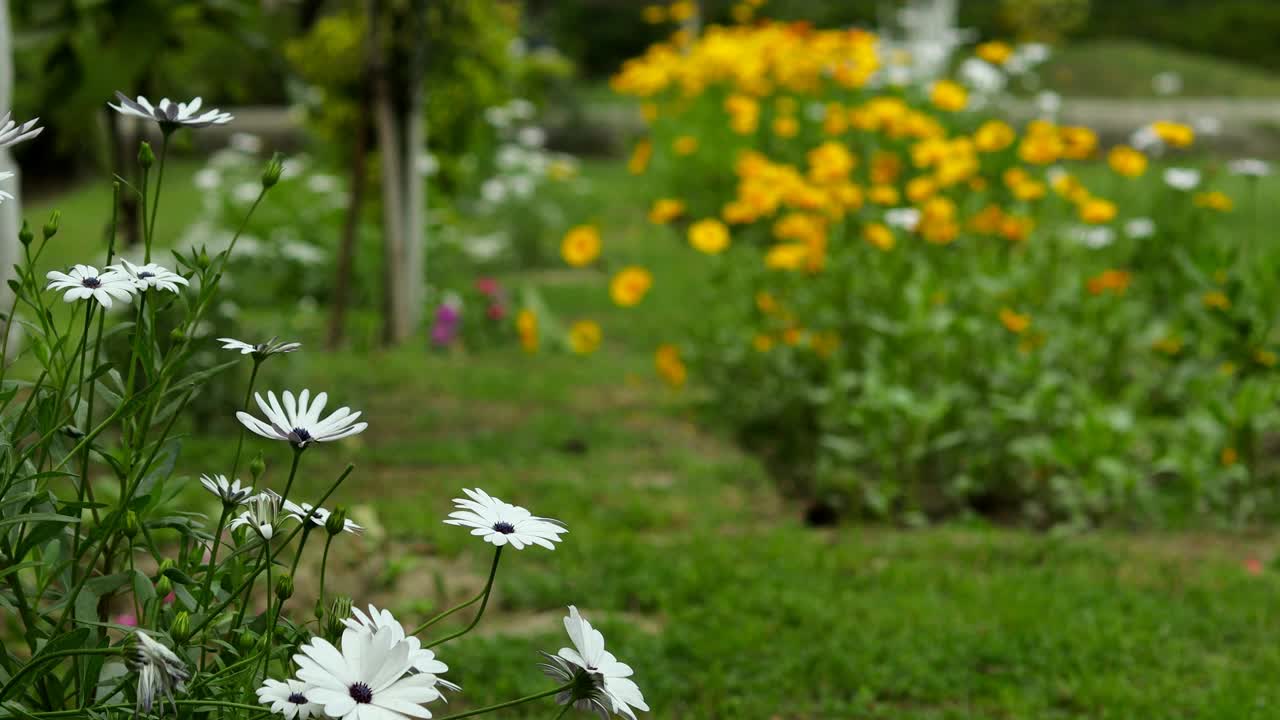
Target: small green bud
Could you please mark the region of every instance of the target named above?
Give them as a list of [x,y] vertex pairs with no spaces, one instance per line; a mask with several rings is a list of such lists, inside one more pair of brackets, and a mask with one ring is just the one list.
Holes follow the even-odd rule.
[[211,265],[212,261],[208,253],[206,248],[202,247],[196,259],[196,263],[199,270],[207,270]]
[[173,582],[166,576],[162,576],[155,582],[155,588],[157,596],[162,599],[168,596],[173,590]]
[[142,141],[138,156],[138,161],[140,166],[144,169],[149,169],[154,165],[155,157],[153,150],[148,142]]
[[239,635],[237,639],[237,644],[240,650],[244,653],[250,652],[257,646],[259,639],[256,633],[251,630],[245,629]]
[[294,584],[292,576],[287,573],[283,573],[277,580],[275,586],[275,597],[282,602],[289,599],[294,594]]
[[191,636],[191,626],[189,613],[186,611],[179,611],[172,622],[170,628],[170,634],[177,643],[185,643]]
[[176,567],[176,563],[170,558],[165,558],[160,563],[158,569],[158,574],[163,574],[167,571]]
[[30,229],[28,223],[24,220],[21,228],[19,232],[19,241],[25,246],[29,246],[32,242],[34,238],[34,235]]
[[43,236],[46,241],[53,237],[58,232],[60,220],[60,210],[53,210],[48,220],[43,227]]
[[266,469],[265,462],[260,451],[249,464],[249,469],[252,477],[255,482],[262,477]]
[[127,510],[125,513],[121,530],[126,538],[131,539],[135,537],[140,532],[140,522],[137,513],[132,510]]
[[262,175],[262,185],[264,189],[269,189],[278,183],[283,171],[283,166],[282,155],[276,152],[268,162]]
[[186,339],[186,332],[180,327],[176,327],[171,330],[170,335],[171,341],[179,343]]
[[345,628],[342,621],[351,615],[352,600],[348,597],[339,596],[332,603],[327,623],[327,634],[331,637],[338,637]]
[[325,528],[329,535],[335,536],[344,531],[346,520],[346,508],[339,506],[330,514],[325,523]]

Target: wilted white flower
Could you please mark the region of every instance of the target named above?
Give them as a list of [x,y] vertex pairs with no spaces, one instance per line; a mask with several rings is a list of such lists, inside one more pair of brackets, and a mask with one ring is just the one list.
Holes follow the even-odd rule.
[[261,138],[254,134],[242,132],[236,132],[231,135],[229,139],[229,146],[238,152],[251,155],[255,155],[261,152],[263,145]]
[[253,394],[257,404],[267,418],[266,422],[240,410],[236,414],[237,419],[247,428],[256,434],[269,439],[287,441],[299,450],[314,442],[325,442],[337,440],[363,432],[368,427],[366,422],[356,422],[362,413],[352,411],[347,407],[341,407],[322,420],[320,418],[328,399],[327,393],[321,392],[310,402],[310,389],[304,389],[296,399],[291,391],[282,392],[283,406],[273,392],[269,392],[265,401],[260,393]]
[[527,509],[504,502],[478,489],[463,489],[468,499],[457,498],[452,501],[458,509],[451,513],[445,524],[472,528],[472,534],[498,547],[509,545],[518,550],[535,544],[554,551],[554,544],[561,540],[560,535],[569,531],[559,521],[532,515]]
[[231,521],[229,528],[234,530],[244,526],[250,527],[265,540],[271,540],[281,503],[281,497],[275,492],[268,490],[257,494],[245,501],[249,509]]
[[545,130],[539,127],[533,126],[528,126],[520,129],[517,133],[516,137],[518,142],[522,145],[529,148],[540,148],[545,144],[547,135]]
[[1190,168],[1171,167],[1166,169],[1163,174],[1164,181],[1170,186],[1176,189],[1186,191],[1192,190],[1199,185],[1201,177],[1198,170]]
[[255,344],[248,343],[233,338],[226,337],[217,339],[223,343],[222,349],[237,350],[243,355],[253,354],[261,359],[274,354],[295,352],[301,347],[301,343],[295,342],[280,342],[274,337],[263,343]]
[[230,506],[240,504],[247,500],[253,493],[253,489],[247,485],[242,487],[239,479],[230,480],[224,475],[218,474],[213,476],[202,475],[200,479],[201,484],[210,492],[219,498],[225,505]]
[[167,699],[174,704],[174,691],[183,691],[185,682],[190,678],[190,674],[182,660],[168,648],[148,636],[145,632],[139,631],[134,633],[135,643],[129,658],[131,667],[138,673],[137,690],[137,713],[150,714],[158,699]]
[[215,190],[221,185],[222,179],[222,175],[216,168],[210,167],[206,167],[196,172],[193,177],[193,183],[197,189],[207,192]]
[[1231,161],[1228,165],[1228,168],[1231,173],[1237,175],[1253,177],[1262,177],[1271,174],[1271,167],[1266,161],[1255,158],[1242,158]]
[[914,230],[918,224],[920,219],[920,210],[910,207],[892,208],[885,212],[884,220],[889,226],[910,231]]
[[1183,84],[1182,77],[1178,73],[1170,71],[1166,71],[1156,74],[1152,79],[1152,87],[1155,93],[1159,95],[1166,96],[1177,94],[1182,90]]
[[610,712],[635,720],[633,708],[644,711],[649,709],[638,686],[630,679],[634,670],[606,650],[603,635],[580,615],[576,607],[569,606],[570,614],[564,618],[564,625],[573,644],[572,648],[561,648],[556,656],[545,655],[555,663],[541,665],[545,673],[565,682],[576,679],[584,673],[590,683],[577,683],[574,688],[559,693],[556,697],[558,704],[573,702],[579,709],[600,713],[606,718]]
[[1133,239],[1140,239],[1149,237],[1154,234],[1156,227],[1154,221],[1149,218],[1142,217],[1129,220],[1124,225],[1124,232],[1127,237]]
[[384,609],[380,610],[370,603],[367,614],[359,608],[352,607],[353,617],[342,621],[345,626],[353,631],[373,634],[384,628],[389,628],[397,641],[404,640],[410,645],[408,661],[414,671],[432,676],[439,685],[454,691],[462,688],[437,676],[448,671],[448,665],[436,659],[433,651],[421,648],[419,639],[406,634],[403,626],[395,618],[389,610]]
[[38,117],[20,124],[11,119],[11,113],[7,112],[0,118],[0,148],[9,147],[37,136],[43,131],[43,127],[37,127]]
[[132,279],[114,270],[107,270],[100,273],[95,267],[84,265],[76,265],[67,273],[52,271],[48,272],[46,277],[51,281],[46,289],[61,291],[66,291],[63,297],[64,301],[69,302],[81,299],[94,299],[105,308],[111,308],[114,299],[126,303],[130,302],[136,287]]
[[111,107],[121,114],[157,122],[163,130],[170,131],[179,127],[203,128],[212,125],[226,124],[232,120],[233,116],[214,108],[198,115],[203,100],[198,96],[187,103],[174,103],[167,98],[163,99],[155,106],[143,96],[138,96],[136,100],[131,100],[121,92],[115,92],[119,105],[108,103]]
[[[303,523],[309,518],[311,523],[317,526],[324,526],[332,512],[322,507],[313,506],[309,503],[296,503],[286,499],[283,503],[283,512],[289,518]],[[364,528],[349,519],[344,519],[344,531],[353,534],[359,534],[363,532]]]
[[962,63],[959,69],[959,75],[965,84],[980,93],[987,94],[995,94],[1001,92],[1006,84],[1006,78],[1003,72],[997,67],[979,58],[969,58]]
[[120,264],[108,266],[108,270],[116,272],[130,279],[139,291],[144,291],[155,288],[170,291],[175,293],[179,292],[178,285],[189,286],[189,280],[155,263],[149,263],[139,266],[132,263],[122,258]]
[[321,705],[325,714],[338,720],[401,720],[407,718],[431,718],[431,713],[422,705],[440,698],[435,677],[429,674],[408,674],[412,667],[409,658],[411,647],[408,642],[398,639],[393,628],[383,627],[372,633],[348,629],[342,633],[341,651],[323,638],[315,637],[293,658],[299,668],[298,678],[309,685],[308,699]]
[[322,706],[308,699],[307,694],[310,689],[306,683],[295,679],[280,680],[266,679],[263,685],[256,691],[259,703],[270,706],[271,712],[283,715],[288,720],[307,720],[312,717],[324,717]]

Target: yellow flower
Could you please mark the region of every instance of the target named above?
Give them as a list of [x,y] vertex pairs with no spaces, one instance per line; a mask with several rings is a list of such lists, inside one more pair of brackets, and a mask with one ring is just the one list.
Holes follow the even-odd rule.
[[566,263],[575,267],[583,267],[593,262],[600,255],[601,243],[599,232],[595,226],[589,225],[579,225],[570,229],[563,238],[561,246],[561,254]]
[[646,5],[642,11],[642,16],[644,21],[649,24],[659,24],[664,23],[667,19],[667,10],[663,5]]
[[652,143],[647,139],[642,139],[636,143],[628,162],[628,171],[634,175],[639,175],[644,173],[647,167],[652,154]]
[[569,334],[569,344],[572,351],[578,354],[589,354],[597,350],[601,342],[602,334],[600,326],[592,320],[579,320],[570,327]]
[[730,240],[729,232],[726,226],[718,220],[711,218],[707,218],[694,223],[689,227],[688,234],[689,242],[693,247],[701,252],[712,255],[721,253],[729,246]]
[[1148,163],[1147,157],[1141,152],[1125,145],[1116,145],[1108,154],[1108,163],[1115,172],[1126,177],[1138,177],[1146,171]]
[[516,315],[515,322],[521,345],[526,352],[532,353],[537,351],[539,342],[537,317],[530,309],[522,309]]
[[1031,319],[1029,315],[1019,313],[1009,308],[1005,307],[1000,310],[999,315],[1000,322],[1009,332],[1019,335],[1027,331],[1031,324]]
[[1012,127],[999,120],[989,120],[981,125],[974,134],[974,145],[980,152],[997,152],[1010,146],[1015,138],[1015,133]]
[[1013,195],[1020,200],[1027,201],[1042,199],[1046,193],[1046,187],[1044,183],[1036,180],[1028,180],[1017,184],[1011,188]]
[[995,204],[989,204],[970,219],[968,225],[973,231],[981,234],[990,235],[998,233],[1005,216],[1000,206]]
[[752,344],[754,349],[759,352],[764,353],[772,349],[774,342],[773,338],[767,334],[759,333],[753,337]]
[[1038,165],[1046,165],[1055,162],[1063,155],[1064,147],[1063,143],[1055,132],[1040,132],[1038,133],[1028,133],[1019,145],[1018,152],[1020,159],[1025,162]]
[[1224,212],[1228,212],[1232,210],[1234,206],[1232,199],[1223,192],[1215,191],[1197,193],[1193,199],[1194,204],[1199,207],[1207,208]]
[[754,8],[749,4],[744,2],[733,5],[731,9],[731,16],[736,23],[741,24],[746,24],[750,22],[754,15]]
[[807,152],[807,158],[809,165],[809,177],[814,183],[826,184],[838,182],[847,179],[856,162],[854,155],[841,143],[829,141]]
[[757,130],[759,115],[759,103],[752,97],[740,94],[729,95],[725,101],[724,108],[730,116],[730,125],[735,133],[744,135],[753,133]]
[[687,369],[680,357],[678,349],[674,345],[663,344],[656,349],[654,358],[657,371],[670,386],[677,387],[683,386],[687,378]]
[[1104,224],[1114,219],[1117,213],[1117,207],[1110,201],[1099,199],[1090,199],[1080,205],[1079,210],[1079,217],[1084,222],[1092,224]]
[[869,223],[863,229],[863,238],[870,244],[882,251],[891,251],[895,246],[896,240],[891,230],[885,225],[878,223]]
[[697,138],[689,135],[682,135],[675,139],[672,146],[675,153],[680,156],[687,156],[696,152],[699,146]]
[[1227,295],[1220,291],[1215,290],[1204,293],[1202,297],[1202,302],[1206,308],[1224,310],[1228,310],[1231,306],[1231,302]]
[[1255,362],[1266,367],[1274,367],[1277,362],[1277,353],[1264,349],[1256,349],[1253,355]]
[[776,300],[770,293],[764,291],[760,291],[755,294],[755,302],[756,306],[760,312],[767,315],[772,314],[778,310],[778,304]]
[[1162,337],[1152,343],[1152,348],[1157,351],[1171,356],[1179,354],[1183,346],[1183,342],[1179,339],[1175,337]]
[[671,4],[668,9],[669,15],[673,22],[683,22],[691,18],[696,14],[697,10],[695,3],[690,0],[680,0]]
[[651,124],[659,117],[659,106],[655,103],[647,102],[640,105],[640,107],[642,118],[647,124]]
[[1220,456],[1220,462],[1222,466],[1228,468],[1233,466],[1237,463],[1239,458],[1238,451],[1232,447],[1227,447],[1222,449]]
[[1063,145],[1062,155],[1066,158],[1080,160],[1089,158],[1097,148],[1098,140],[1096,133],[1089,128],[1080,126],[1069,126],[1060,128],[1059,135]]
[[809,253],[809,246],[803,243],[793,242],[774,244],[767,252],[764,261],[767,268],[778,270],[798,270],[805,266]]
[[1001,221],[999,228],[999,232],[1005,239],[1011,242],[1021,242],[1027,239],[1035,226],[1034,220],[1030,217],[1024,216],[1006,215]]
[[659,198],[653,204],[648,215],[650,222],[657,224],[665,224],[680,216],[685,210],[685,205],[683,201],[675,198]]
[[840,342],[838,334],[833,331],[823,331],[825,332],[814,333],[810,338],[810,346],[819,357],[828,358],[838,349]]
[[784,330],[782,334],[782,339],[785,345],[794,346],[800,343],[804,336],[803,329],[795,327],[791,327]]
[[900,194],[895,186],[889,185],[875,185],[870,188],[868,192],[868,198],[872,203],[883,206],[896,206],[900,200]]
[[1190,146],[1194,141],[1194,131],[1190,126],[1180,123],[1165,121],[1158,121],[1151,124],[1152,131],[1165,143],[1173,147],[1182,148]]
[[1219,373],[1225,376],[1230,376],[1235,374],[1237,370],[1235,363],[1231,362],[1223,362],[1218,368]]
[[783,115],[774,119],[772,126],[774,134],[780,137],[787,138],[793,137],[798,133],[799,125],[795,117],[791,115]]
[[1006,43],[998,41],[992,41],[978,45],[975,50],[975,54],[980,58],[995,65],[1003,65],[1011,56],[1013,52],[1013,48]]
[[953,112],[963,110],[967,104],[967,92],[964,87],[950,80],[942,80],[934,83],[930,95],[931,102],[941,110]]
[[617,305],[624,307],[636,306],[644,297],[652,285],[652,274],[642,267],[631,266],[623,269],[615,274],[610,284],[610,296]]
[[937,192],[937,184],[930,178],[925,176],[921,176],[913,179],[906,184],[906,196],[912,203],[917,203],[925,201]]

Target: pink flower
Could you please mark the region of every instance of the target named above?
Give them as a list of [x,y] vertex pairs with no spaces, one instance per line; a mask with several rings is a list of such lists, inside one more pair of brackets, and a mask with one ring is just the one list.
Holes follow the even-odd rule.
[[1251,575],[1258,576],[1262,574],[1264,569],[1262,562],[1259,558],[1252,556],[1243,561],[1243,566],[1246,572]]
[[496,279],[489,277],[481,277],[476,280],[476,288],[483,295],[491,297],[497,295],[500,291],[500,287]]
[[494,303],[489,305],[486,312],[488,317],[493,320],[502,320],[507,315],[505,306],[499,303]]
[[136,614],[129,612],[131,613],[123,613],[113,617],[112,621],[114,624],[132,627],[137,627],[138,621]]

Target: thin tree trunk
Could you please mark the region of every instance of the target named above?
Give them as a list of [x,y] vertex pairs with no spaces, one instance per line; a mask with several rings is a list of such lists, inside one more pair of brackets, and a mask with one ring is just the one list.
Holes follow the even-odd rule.
[[354,249],[356,245],[367,182],[368,137],[370,133],[367,115],[361,113],[351,159],[349,203],[341,237],[336,267],[335,287],[327,342],[330,349],[336,349],[343,343],[345,336],[345,319],[349,298],[353,266]]
[[405,237],[404,189],[402,179],[402,141],[391,77],[392,69],[388,56],[391,52],[390,44],[384,46],[382,37],[383,5],[376,0],[369,0],[367,6],[369,13],[370,42],[377,50],[377,60],[372,72],[373,84],[373,101],[380,158],[384,241],[383,256],[383,343],[389,345],[397,343],[410,335],[408,319],[409,305],[404,279]]
[[426,151],[425,102],[420,72],[409,72],[407,80],[409,101],[403,118],[404,130],[402,137],[404,144],[401,166],[404,191],[404,221],[405,262],[403,268],[408,309],[406,320],[411,332],[420,326],[424,314],[426,270],[426,197],[423,176],[416,170],[417,158]]
[[[18,235],[21,212],[20,175],[6,187],[15,197],[0,204],[0,305],[7,314],[12,304],[13,296],[8,284],[13,275],[13,265],[18,262],[21,252]],[[0,0],[0,107],[11,108],[13,85],[13,49],[8,0]],[[17,173],[18,169],[8,149],[0,149],[0,171]],[[0,318],[4,325],[4,332],[19,332],[20,325],[11,323],[9,317]]]

